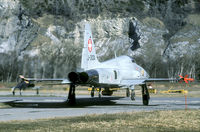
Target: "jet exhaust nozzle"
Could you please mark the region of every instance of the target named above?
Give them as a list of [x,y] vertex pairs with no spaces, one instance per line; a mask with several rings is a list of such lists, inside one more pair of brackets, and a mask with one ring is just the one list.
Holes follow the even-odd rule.
[[80,74],[79,72],[80,81],[86,83],[89,79],[89,77],[87,73],[85,72],[81,72]]
[[69,81],[73,82],[74,83],[78,81],[78,74],[75,72],[70,72],[68,75]]
[[77,73],[79,72],[70,72],[68,75],[69,80],[74,83],[78,83],[76,82],[81,83],[86,83],[88,81],[89,77],[87,73],[85,72]]

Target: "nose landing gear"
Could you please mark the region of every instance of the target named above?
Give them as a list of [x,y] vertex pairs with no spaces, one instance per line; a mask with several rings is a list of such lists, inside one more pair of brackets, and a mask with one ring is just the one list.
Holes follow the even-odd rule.
[[135,92],[133,88],[131,91],[131,100],[133,100],[134,102],[135,98]]

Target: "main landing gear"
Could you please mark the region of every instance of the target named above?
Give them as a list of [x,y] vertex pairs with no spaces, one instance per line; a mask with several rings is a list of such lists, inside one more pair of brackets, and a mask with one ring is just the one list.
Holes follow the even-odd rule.
[[[131,96],[131,100],[133,100],[134,102],[135,98],[135,93],[134,86],[131,86],[129,90],[129,88],[126,89],[126,96],[129,97]],[[131,88],[131,92],[130,94],[130,90]]]
[[142,93],[143,105],[148,105],[149,103],[150,96],[148,91],[147,86],[148,85],[144,84],[142,86]]
[[[67,102],[71,105],[75,105],[76,104],[75,91],[75,85],[76,84],[72,83],[71,82],[68,96],[68,98]],[[141,85],[142,87],[142,93],[143,105],[148,105],[149,103],[150,96],[147,88],[146,84]],[[131,99],[134,100],[135,100],[135,94],[134,89],[131,89]],[[92,88],[91,95],[93,98],[94,96],[94,88]],[[99,98],[101,98],[101,87],[99,90]],[[130,93],[129,94],[130,96]]]
[[[142,90],[142,95],[143,105],[148,105],[149,104],[150,96],[148,91],[147,86],[148,85],[144,84],[142,86],[141,84]],[[131,94],[129,89],[128,87],[126,90],[126,96],[129,97],[131,95],[131,100],[135,100],[135,95],[134,86],[132,86],[131,89]]]
[[68,98],[67,103],[68,101],[69,105],[75,105],[76,104],[75,91],[75,84],[71,83],[73,84],[70,84],[69,95],[68,93]]

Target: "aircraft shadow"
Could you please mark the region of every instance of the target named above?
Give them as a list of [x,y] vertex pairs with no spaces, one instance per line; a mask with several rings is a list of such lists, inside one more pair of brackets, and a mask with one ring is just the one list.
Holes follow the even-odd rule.
[[[32,108],[82,108],[92,106],[107,106],[105,105],[114,106],[144,106],[141,104],[125,104],[115,103],[117,102],[113,100],[118,100],[124,97],[103,97],[101,98],[96,97],[92,98],[77,98],[76,100],[76,104],[73,105],[69,104],[67,100],[66,101],[54,102],[48,102],[40,101],[42,102],[34,101],[34,100],[30,102],[26,102],[22,100],[15,100],[7,102],[5,102],[3,103],[12,107]],[[157,106],[155,105],[148,105],[151,106]]]
[[[105,97],[101,98],[95,97],[93,98],[77,98],[76,100],[76,104],[73,105],[69,104],[67,100],[66,101],[54,102],[39,102],[34,101],[34,100],[30,102],[31,101],[27,102],[22,100],[15,100],[7,102],[5,102],[3,103],[12,107],[16,107],[31,108],[82,108],[90,106],[97,106],[102,105],[100,106],[109,105],[117,105],[115,104],[117,103],[112,100],[117,100],[123,97]],[[121,104],[116,104],[119,105]]]

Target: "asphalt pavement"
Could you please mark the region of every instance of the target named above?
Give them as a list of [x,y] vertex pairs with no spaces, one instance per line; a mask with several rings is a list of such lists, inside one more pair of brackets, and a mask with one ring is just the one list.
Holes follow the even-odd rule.
[[[77,95],[76,105],[71,106],[66,103],[66,97],[22,97],[0,97],[0,101],[8,104],[12,106],[7,108],[0,108],[0,121],[22,120],[41,119],[45,118],[64,117],[70,117],[88,115],[94,114],[115,113],[123,112],[142,111],[168,110],[174,110],[185,109],[186,105],[185,103],[186,101],[184,97],[153,97],[150,101],[149,106],[142,106],[142,99],[138,96],[134,102],[129,97],[124,98],[120,97],[107,97],[105,96],[101,98],[96,97],[92,98],[90,96],[82,95]],[[200,109],[200,98],[187,98],[187,109]]]

